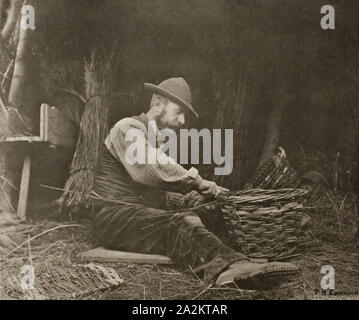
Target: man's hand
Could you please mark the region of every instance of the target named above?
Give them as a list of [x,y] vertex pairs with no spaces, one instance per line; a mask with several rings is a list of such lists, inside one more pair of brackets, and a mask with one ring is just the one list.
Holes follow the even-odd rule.
[[199,184],[198,190],[200,194],[205,196],[208,197],[212,197],[217,198],[220,194],[228,192],[229,190],[225,188],[218,186],[215,182],[207,180],[204,179],[200,185]]

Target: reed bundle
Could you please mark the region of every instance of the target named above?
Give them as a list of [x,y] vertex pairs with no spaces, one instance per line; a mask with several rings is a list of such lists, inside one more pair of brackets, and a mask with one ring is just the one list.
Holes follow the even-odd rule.
[[83,112],[80,124],[80,130],[76,149],[70,169],[70,174],[65,186],[65,190],[59,201],[60,205],[60,210],[69,209],[70,213],[76,212],[82,207],[88,208],[92,206],[92,199],[90,196],[93,185],[94,173],[99,154],[99,151],[108,131],[108,111],[110,103],[110,94],[113,76],[113,70],[115,70],[118,62],[113,51],[109,59],[99,56],[92,52],[90,61],[85,63],[85,72],[86,94],[87,102]]
[[294,169],[291,166],[287,160],[285,150],[279,146],[277,153],[271,158],[266,161],[263,165],[259,167],[254,176],[245,184],[245,189],[252,189],[256,188],[265,189],[290,188],[295,188],[299,185],[301,180]]

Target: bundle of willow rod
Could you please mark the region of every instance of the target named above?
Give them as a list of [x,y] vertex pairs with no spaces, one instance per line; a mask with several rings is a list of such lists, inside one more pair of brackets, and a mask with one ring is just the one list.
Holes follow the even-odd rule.
[[296,188],[300,183],[300,179],[293,167],[289,163],[286,157],[286,153],[283,148],[279,147],[277,153],[258,168],[253,178],[245,184],[245,189],[252,189],[256,188],[265,189],[290,188]]
[[59,201],[60,205],[60,210],[67,208],[72,212],[76,212],[82,207],[89,208],[92,204],[92,200],[89,196],[93,187],[94,173],[98,158],[99,151],[108,131],[108,121],[109,95],[111,88],[113,74],[111,71],[115,69],[112,54],[110,59],[102,57],[103,60],[92,51],[91,60],[85,63],[85,76],[87,103],[84,109],[80,124],[80,130],[76,149],[70,169],[69,177],[64,188],[65,190]]
[[266,189],[251,189],[239,191],[231,192],[225,195],[225,202],[235,205],[244,204],[248,205],[261,203],[270,202],[290,201],[294,199],[303,197],[304,195],[308,194],[308,190],[302,189],[284,188],[286,189],[278,189],[274,190]]

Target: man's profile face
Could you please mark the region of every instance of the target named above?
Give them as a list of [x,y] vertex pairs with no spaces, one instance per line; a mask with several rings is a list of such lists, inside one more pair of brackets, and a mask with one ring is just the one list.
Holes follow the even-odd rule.
[[175,130],[177,130],[181,128],[185,125],[186,121],[186,112],[185,108],[176,103],[169,100],[167,104],[168,105],[163,105],[163,108],[159,116],[158,121],[158,127],[161,129],[167,128]]

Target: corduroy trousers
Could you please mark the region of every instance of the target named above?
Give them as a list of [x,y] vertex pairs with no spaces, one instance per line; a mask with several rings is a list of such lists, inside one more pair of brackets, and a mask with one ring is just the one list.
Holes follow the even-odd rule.
[[[225,245],[214,233],[210,232],[206,226],[206,219],[191,211],[179,212],[153,207],[149,203],[143,204],[118,204],[104,201],[99,207],[94,217],[94,229],[100,244],[109,249],[128,251],[142,253],[160,254],[167,255],[178,267],[185,268],[190,267],[199,274],[204,273],[214,277],[222,271],[230,264],[237,261],[249,258]],[[119,199],[129,197],[129,188],[124,188],[123,181],[129,178],[124,175],[123,168],[107,149],[103,148],[95,173],[95,180],[94,191],[104,199]]]

